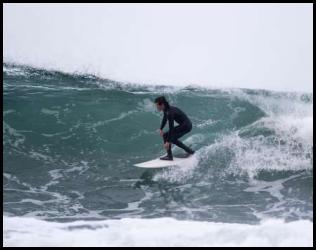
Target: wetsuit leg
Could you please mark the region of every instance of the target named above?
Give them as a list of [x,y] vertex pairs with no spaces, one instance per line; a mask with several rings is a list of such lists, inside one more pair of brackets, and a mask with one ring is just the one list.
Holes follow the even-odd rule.
[[190,148],[181,142],[182,141],[177,140],[173,142],[173,143],[184,150],[188,153],[190,154],[194,154],[195,151]]
[[[173,159],[172,151],[171,148],[171,144],[169,148],[167,151],[167,157]],[[169,135],[169,133],[168,132],[170,131],[166,132],[163,134],[163,140],[165,144]]]
[[180,141],[178,139],[184,135],[190,132],[192,128],[191,127],[183,126],[177,126],[174,128],[174,132],[171,141],[172,143],[186,151],[187,153],[192,154],[195,152],[190,148],[184,144]]

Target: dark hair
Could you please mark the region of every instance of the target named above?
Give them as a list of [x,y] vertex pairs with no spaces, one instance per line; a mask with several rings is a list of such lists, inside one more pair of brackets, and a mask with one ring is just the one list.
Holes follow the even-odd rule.
[[158,103],[159,105],[163,104],[167,107],[169,107],[169,103],[168,102],[164,96],[159,96],[161,97],[158,97],[155,99],[155,103]]

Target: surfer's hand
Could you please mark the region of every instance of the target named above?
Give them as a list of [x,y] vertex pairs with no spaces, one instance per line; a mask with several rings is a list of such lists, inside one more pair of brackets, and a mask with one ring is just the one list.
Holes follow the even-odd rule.
[[170,144],[171,143],[167,142],[164,144],[164,146],[166,150],[169,149]]
[[161,137],[162,136],[163,138],[163,130],[159,129],[158,130],[158,131]]

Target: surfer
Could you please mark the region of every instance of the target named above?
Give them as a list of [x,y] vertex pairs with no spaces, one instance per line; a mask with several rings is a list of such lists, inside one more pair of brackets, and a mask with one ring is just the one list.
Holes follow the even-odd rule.
[[[178,139],[192,130],[192,124],[190,120],[185,113],[178,108],[170,105],[167,101],[164,96],[160,96],[155,99],[155,103],[158,111],[163,111],[164,114],[159,131],[160,134],[163,138],[164,146],[167,152],[166,156],[159,158],[162,160],[173,160],[173,157],[171,149],[171,145],[172,143],[186,151],[188,155],[194,154],[194,151],[180,141]],[[169,122],[169,131],[163,133],[163,129],[167,121]],[[180,125],[174,126],[174,121],[175,121]]]

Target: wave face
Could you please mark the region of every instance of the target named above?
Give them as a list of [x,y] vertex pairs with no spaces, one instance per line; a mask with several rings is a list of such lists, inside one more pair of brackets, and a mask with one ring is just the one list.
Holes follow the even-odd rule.
[[[312,161],[313,117],[312,113],[313,97],[311,93],[292,93],[242,89],[206,89],[194,86],[179,88],[167,86],[153,86],[121,83],[88,75],[69,74],[17,65],[3,64],[3,100],[4,211],[7,216],[31,217],[59,222],[84,220],[133,218],[137,219],[170,217],[174,219],[228,223],[256,224],[266,218],[282,219],[288,221],[313,219],[312,192]],[[182,139],[197,151],[193,162],[179,168],[150,171],[133,167],[133,164],[155,158],[163,154],[162,142],[156,131],[162,118],[153,105],[153,99],[159,95],[165,95],[172,104],[184,110],[193,121],[193,131]]]

